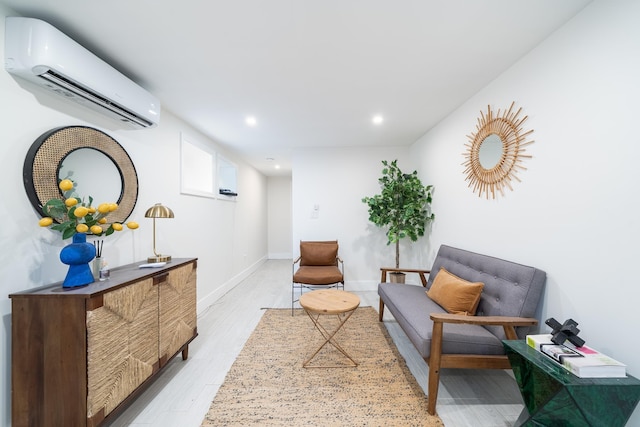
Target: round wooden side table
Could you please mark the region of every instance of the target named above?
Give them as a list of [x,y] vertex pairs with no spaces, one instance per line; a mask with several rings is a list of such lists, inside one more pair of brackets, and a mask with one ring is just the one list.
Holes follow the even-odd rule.
[[[361,301],[357,295],[345,291],[332,289],[312,291],[304,294],[300,297],[299,303],[312,321],[314,325],[324,338],[324,342],[320,346],[303,364],[304,368],[317,367],[354,367],[359,364],[338,344],[334,338],[336,334],[343,326],[359,305]],[[328,365],[318,366],[309,364],[326,344],[330,344],[346,357],[352,363],[348,365]],[[338,318],[338,325],[331,330],[326,330],[328,329],[319,322],[322,315],[336,315]]]

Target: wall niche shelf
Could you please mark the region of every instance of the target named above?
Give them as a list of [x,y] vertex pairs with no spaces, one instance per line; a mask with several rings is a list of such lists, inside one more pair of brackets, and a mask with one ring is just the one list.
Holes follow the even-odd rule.
[[221,155],[218,155],[218,175],[217,180],[219,188],[219,194],[223,199],[235,200],[235,198],[238,194],[237,189],[237,170],[236,165],[231,162]]

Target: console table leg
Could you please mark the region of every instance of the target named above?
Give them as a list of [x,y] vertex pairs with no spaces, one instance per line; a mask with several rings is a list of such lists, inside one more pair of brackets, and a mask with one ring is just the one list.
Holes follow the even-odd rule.
[[187,344],[183,349],[182,352],[182,360],[187,360],[188,356],[188,354],[189,348]]

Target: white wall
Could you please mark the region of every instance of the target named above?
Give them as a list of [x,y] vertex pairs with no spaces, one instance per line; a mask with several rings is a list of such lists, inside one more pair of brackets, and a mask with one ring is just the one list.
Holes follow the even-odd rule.
[[[340,254],[345,264],[345,280],[347,287],[360,286],[374,287],[379,281],[381,266],[395,266],[395,245],[387,246],[385,232],[368,221],[367,205],[360,200],[364,197],[380,193],[379,179],[383,168],[381,161],[398,159],[398,165],[403,171],[412,172],[415,168],[407,147],[368,147],[358,148],[298,149],[293,154],[293,256],[299,256],[299,240],[324,240],[339,239]],[[404,266],[423,265],[420,252],[410,250],[410,242],[403,242],[400,252],[400,263]],[[415,245],[426,246],[428,241],[424,238]]]
[[[429,267],[440,244],[445,243],[545,269],[548,277],[540,314],[542,320],[553,317],[562,322],[570,317],[579,322],[580,334],[588,344],[626,363],[630,374],[640,377],[640,344],[636,338],[640,321],[636,294],[639,223],[636,212],[640,211],[636,188],[640,180],[640,135],[636,128],[640,111],[640,26],[640,2],[630,0],[596,1],[419,140],[407,151],[391,148],[313,149],[296,151],[293,164],[293,240],[294,254],[300,239],[339,238],[347,267],[347,282],[368,284],[377,279],[379,266],[393,264],[393,251],[384,245],[384,235],[367,221],[366,206],[360,202],[361,196],[377,194],[381,160],[399,158],[402,169],[417,168],[424,183],[435,185],[433,210],[436,215],[430,238],[406,248],[400,265]],[[523,128],[533,130],[534,143],[526,149],[535,157],[525,161],[526,171],[521,172],[513,190],[496,200],[481,199],[467,187],[462,166],[467,135],[474,131],[479,113],[490,104],[496,108],[507,108],[514,100],[528,118]],[[640,427],[640,411],[636,409],[628,425]],[[318,219],[311,219],[314,204],[319,204]]]
[[[599,1],[595,2],[426,135],[413,147],[412,154],[420,163],[421,176],[437,186],[433,207],[438,217],[433,228],[432,242],[436,245],[446,243],[536,266],[546,271],[548,276],[542,311],[542,320],[553,317],[562,322],[570,317],[579,323],[580,335],[588,344],[627,364],[629,373],[640,377],[640,345],[637,339],[640,322],[637,293],[640,226],[637,218],[640,207],[638,200],[640,141],[638,127],[640,88],[640,1]],[[527,149],[534,157],[524,162],[528,170],[518,175],[523,179],[505,197],[494,200],[480,199],[467,188],[461,164],[467,135],[475,129],[476,119],[488,103],[497,108],[507,108],[513,100],[529,117],[524,126],[533,130],[534,143]],[[629,425],[640,426],[640,412],[636,410]]]
[[291,195],[292,182],[291,177],[269,177],[267,181],[268,217],[268,255],[270,259],[290,259],[293,257],[291,244],[292,234],[292,193]]
[[[640,4],[634,0],[596,0],[573,20],[417,142],[412,148],[348,148],[299,150],[294,155],[292,187],[292,234],[289,244],[267,242],[267,234],[284,234],[283,223],[275,222],[271,195],[286,199],[286,183],[269,180],[165,110],[159,128],[140,131],[114,130],[107,120],[47,96],[37,97],[21,88],[9,74],[0,71],[0,150],[2,186],[0,241],[1,246],[0,339],[0,424],[10,423],[10,293],[61,280],[66,270],[57,257],[63,244],[48,230],[40,229],[20,181],[25,154],[32,142],[45,131],[61,125],[88,125],[103,130],[120,142],[134,160],[140,180],[140,199],[132,216],[142,228],[106,238],[105,255],[113,267],[142,259],[151,253],[151,224],[143,212],[157,201],[173,208],[177,218],[158,222],[158,248],[176,257],[199,257],[199,308],[207,305],[270,254],[298,253],[298,240],[338,238],[345,261],[347,285],[373,285],[378,279],[380,265],[394,265],[393,247],[386,246],[384,232],[369,223],[362,197],[379,193],[380,161],[398,158],[402,170],[418,169],[425,184],[435,184],[434,209],[436,216],[431,237],[413,245],[402,245],[401,266],[428,266],[441,242],[537,266],[549,273],[541,317],[575,318],[587,343],[627,363],[630,374],[640,375],[636,329],[640,319],[635,302],[635,241],[640,238],[634,185],[640,181],[640,172],[634,162],[640,152],[640,137],[634,126],[639,115],[640,75]],[[489,104],[502,109],[515,100],[529,117],[525,127],[534,129],[530,160],[514,190],[498,200],[481,200],[466,187],[461,166],[467,134],[474,130],[477,116]],[[181,130],[202,138],[239,166],[239,194],[237,203],[179,195],[179,164],[165,159],[178,159]],[[0,5],[0,34],[4,34],[4,6]],[[640,426],[638,409],[628,425]],[[315,204],[319,206],[317,219],[310,218]]]
[[[117,130],[111,120],[40,91],[37,95],[24,89],[8,73],[0,71],[0,157],[2,164],[0,170],[2,202],[0,206],[0,278],[0,316],[2,320],[0,331],[0,425],[10,425],[11,304],[8,294],[63,280],[67,268],[58,259],[63,244],[58,233],[38,227],[38,216],[30,204],[21,181],[23,164],[28,149],[41,134],[55,127],[71,125],[86,125],[102,130],[118,141],[131,156],[139,177],[139,199],[131,218],[141,223],[137,231],[127,230],[105,238],[104,256],[112,267],[142,260],[152,254],[152,221],[144,217],[144,211],[158,201],[174,210],[175,219],[157,220],[157,250],[175,257],[198,257],[198,309],[202,310],[267,258],[267,179],[235,155],[202,135],[165,109],[159,127],[145,130]],[[180,136],[183,131],[205,142],[238,166],[239,195],[236,202],[223,201],[180,194]],[[4,18],[9,12],[0,4],[0,56],[4,57]]]

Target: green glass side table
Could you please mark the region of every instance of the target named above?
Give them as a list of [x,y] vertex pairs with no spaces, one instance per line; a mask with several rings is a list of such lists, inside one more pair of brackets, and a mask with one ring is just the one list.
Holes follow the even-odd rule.
[[548,426],[560,426],[564,427],[575,426],[605,426],[612,427],[625,425],[640,400],[640,380],[628,375],[626,378],[580,378],[574,375],[538,351],[528,346],[524,340],[504,340],[503,344],[525,403],[525,408],[515,425],[531,427]]

